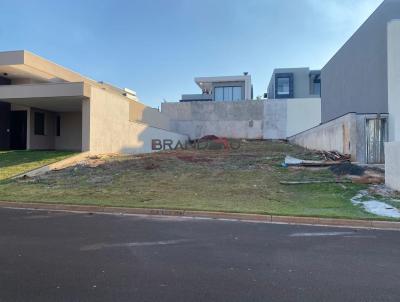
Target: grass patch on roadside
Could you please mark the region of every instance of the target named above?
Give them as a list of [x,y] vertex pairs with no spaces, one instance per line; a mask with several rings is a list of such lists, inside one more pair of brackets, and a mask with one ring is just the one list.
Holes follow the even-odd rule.
[[332,180],[337,178],[327,169],[284,168],[280,166],[286,155],[296,156],[305,159],[319,159],[316,154],[299,147],[282,142],[260,141],[243,141],[240,149],[227,152],[222,150],[191,150],[172,152],[165,152],[145,155],[112,157],[97,164],[95,161],[83,166],[78,166],[50,173],[40,177],[29,179],[3,182],[0,186],[0,200],[114,206],[146,208],[154,208],[200,210],[285,215],[364,219],[377,219],[378,217],[364,212],[361,208],[351,204],[350,199],[366,186],[349,183],[338,184],[281,185],[280,181],[313,179],[314,180]]
[[61,160],[73,155],[75,152],[61,151],[0,151],[0,181],[29,171]]

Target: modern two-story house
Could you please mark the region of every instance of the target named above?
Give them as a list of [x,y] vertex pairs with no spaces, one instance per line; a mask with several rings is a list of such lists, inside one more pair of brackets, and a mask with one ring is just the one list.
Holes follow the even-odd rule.
[[152,139],[186,140],[187,136],[171,132],[169,118],[157,110],[140,103],[134,91],[127,89],[121,89],[105,83],[95,81],[29,52],[25,51],[0,52],[0,149],[62,150],[89,151],[95,153],[142,153],[152,151]]
[[245,73],[240,76],[230,76],[208,77],[198,77],[194,79],[195,83],[198,85],[202,92],[201,94],[186,94],[182,95],[180,102],[207,101],[237,101],[250,100],[253,98],[253,94],[251,80],[251,76]]

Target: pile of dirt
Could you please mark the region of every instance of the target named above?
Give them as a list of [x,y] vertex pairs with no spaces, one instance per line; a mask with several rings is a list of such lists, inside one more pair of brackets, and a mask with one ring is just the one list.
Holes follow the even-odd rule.
[[344,163],[342,164],[334,165],[329,168],[334,174],[339,176],[348,175],[360,176],[364,175],[365,171],[366,170],[362,167],[349,163]]

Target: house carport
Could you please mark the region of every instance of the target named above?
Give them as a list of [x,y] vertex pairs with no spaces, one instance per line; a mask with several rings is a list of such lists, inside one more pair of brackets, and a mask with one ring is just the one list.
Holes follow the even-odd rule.
[[86,151],[88,144],[88,128],[89,123],[82,115],[88,116],[87,112],[82,107],[88,107],[84,103],[89,101],[90,95],[90,87],[83,82],[71,83],[48,83],[0,86],[0,101],[5,103],[8,111],[10,121],[8,134],[9,144],[9,148],[19,149],[40,150],[65,150]]

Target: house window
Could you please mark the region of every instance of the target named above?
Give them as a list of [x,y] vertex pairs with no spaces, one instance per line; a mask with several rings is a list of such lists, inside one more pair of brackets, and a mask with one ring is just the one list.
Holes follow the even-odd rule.
[[321,95],[321,82],[320,75],[316,75],[312,78],[311,89],[311,94],[314,95]]
[[275,98],[293,98],[293,75],[291,74],[276,74],[275,77]]
[[242,87],[238,86],[225,86],[223,87],[216,87],[214,90],[214,100],[217,101],[238,101],[242,100]]
[[44,113],[35,112],[34,115],[34,134],[37,135],[44,135],[45,133],[45,117]]
[[224,99],[224,95],[223,91],[224,91],[223,87],[217,87],[216,89],[215,87],[214,97],[215,101],[223,101]]
[[56,121],[56,136],[60,136],[61,121],[60,116],[57,116]]
[[237,101],[242,100],[242,87],[233,87],[233,101]]

